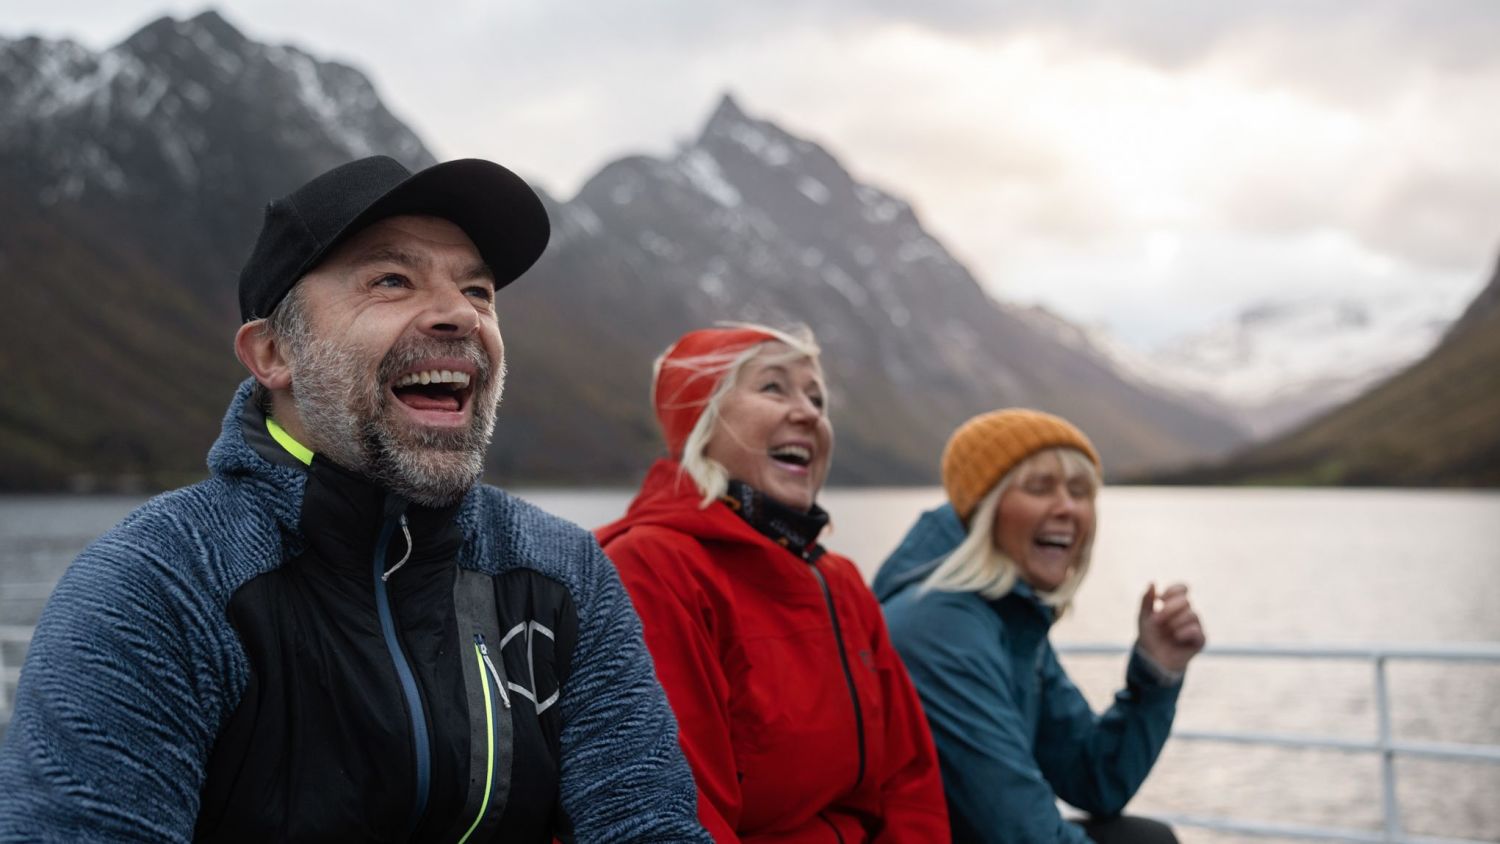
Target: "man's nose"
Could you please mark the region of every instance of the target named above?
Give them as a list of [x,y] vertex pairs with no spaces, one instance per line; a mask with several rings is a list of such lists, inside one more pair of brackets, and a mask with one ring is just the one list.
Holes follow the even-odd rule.
[[441,284],[429,290],[428,300],[420,319],[420,330],[432,336],[450,338],[467,337],[477,329],[479,324],[479,315],[470,299],[457,285]]

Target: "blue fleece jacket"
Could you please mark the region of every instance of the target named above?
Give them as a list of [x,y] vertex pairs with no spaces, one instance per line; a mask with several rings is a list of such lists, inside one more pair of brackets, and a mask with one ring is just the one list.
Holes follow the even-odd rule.
[[974,593],[922,591],[920,581],[965,538],[965,531],[949,505],[924,513],[878,573],[873,586],[885,609],[891,640],[901,655],[918,690],[937,747],[955,842],[1088,842],[1082,828],[1064,820],[1056,808],[1056,798],[1097,816],[1118,814],[1144,780],[1168,736],[1180,685],[1162,686],[1138,655],[1131,656],[1124,688],[1104,716],[1096,716],[1062,668],[1046,636],[1055,616],[1023,582],[998,600],[988,601]]
[[[192,838],[205,772],[222,724],[234,712],[249,682],[247,656],[224,609],[240,586],[278,566],[304,541],[297,531],[307,474],[299,468],[271,464],[245,442],[240,413],[250,394],[250,381],[241,385],[209,457],[211,479],[152,499],[82,553],[61,578],[39,621],[23,669],[13,716],[0,756],[0,841],[186,841]],[[458,566],[490,574],[526,567],[563,583],[576,601],[579,622],[572,674],[561,694],[561,801],[579,841],[707,841],[696,819],[696,788],[677,743],[676,726],[643,643],[641,626],[612,566],[589,533],[490,486],[471,489],[456,516],[463,537]]]

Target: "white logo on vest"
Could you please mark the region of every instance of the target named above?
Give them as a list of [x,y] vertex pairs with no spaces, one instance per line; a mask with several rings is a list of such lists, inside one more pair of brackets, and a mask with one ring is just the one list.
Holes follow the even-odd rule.
[[515,638],[524,632],[524,638],[527,654],[526,660],[532,688],[528,689],[508,679],[506,683],[507,688],[530,700],[536,708],[537,713],[541,714],[557,702],[560,696],[560,689],[554,691],[544,700],[539,701],[537,696],[539,692],[536,688],[536,679],[533,654],[533,634],[538,632],[555,642],[555,634],[547,627],[533,620],[517,624],[505,634],[500,643],[501,652]]

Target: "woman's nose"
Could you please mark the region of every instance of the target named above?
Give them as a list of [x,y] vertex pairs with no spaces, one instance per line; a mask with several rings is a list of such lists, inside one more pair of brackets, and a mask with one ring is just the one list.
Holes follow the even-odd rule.
[[803,422],[815,422],[822,414],[822,410],[812,398],[804,395],[794,398],[789,414],[794,421]]
[[1055,497],[1053,506],[1054,512],[1061,514],[1073,514],[1078,508],[1080,503],[1079,499],[1065,487],[1060,487]]

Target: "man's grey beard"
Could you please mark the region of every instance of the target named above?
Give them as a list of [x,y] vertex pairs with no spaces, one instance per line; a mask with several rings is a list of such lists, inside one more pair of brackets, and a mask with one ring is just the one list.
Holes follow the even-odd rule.
[[[291,393],[312,450],[418,504],[435,507],[456,503],[480,477],[503,389],[504,364],[494,371],[478,340],[446,341],[424,338],[400,342],[382,360],[372,381],[365,365],[352,350],[332,340],[295,334],[286,338],[293,371]],[[395,400],[384,386],[419,360],[452,357],[474,364],[471,424],[460,430],[438,430],[400,424],[391,403]]]

